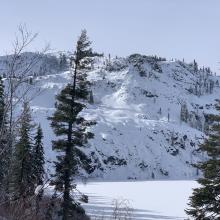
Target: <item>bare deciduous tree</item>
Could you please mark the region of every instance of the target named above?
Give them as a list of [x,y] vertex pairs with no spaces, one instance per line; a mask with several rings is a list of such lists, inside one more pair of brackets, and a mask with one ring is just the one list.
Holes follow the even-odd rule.
[[133,208],[132,210],[129,200],[125,199],[116,199],[114,200],[113,201],[113,211],[112,218],[116,220],[128,220],[132,219]]
[[[5,82],[5,110],[2,123],[0,126],[0,141],[2,140],[4,133],[4,128],[6,117],[8,117],[8,143],[10,148],[13,144],[13,139],[15,136],[14,132],[15,132],[16,125],[19,119],[15,113],[15,111],[18,105],[25,100],[25,101],[29,101],[35,97],[40,91],[35,91],[35,93],[30,94],[30,90],[32,89],[34,85],[30,85],[29,81],[31,73],[37,64],[41,61],[42,55],[46,53],[49,49],[48,45],[40,52],[35,52],[30,56],[25,56],[24,54],[27,50],[31,44],[36,38],[39,34],[28,31],[25,25],[20,25],[18,29],[15,40],[13,43],[13,48],[11,54],[6,57],[4,68]],[[0,155],[3,153],[4,149],[1,148]]]

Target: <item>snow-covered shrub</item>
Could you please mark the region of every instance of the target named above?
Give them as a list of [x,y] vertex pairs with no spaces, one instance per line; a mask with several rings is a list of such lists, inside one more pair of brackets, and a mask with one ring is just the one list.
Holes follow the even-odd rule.
[[132,208],[130,204],[129,200],[123,199],[117,199],[113,200],[113,209],[112,218],[116,220],[131,220],[132,218],[133,209]]

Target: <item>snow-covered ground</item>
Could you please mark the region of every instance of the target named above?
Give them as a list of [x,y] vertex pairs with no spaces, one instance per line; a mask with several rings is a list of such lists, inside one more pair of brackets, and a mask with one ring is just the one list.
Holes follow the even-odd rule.
[[114,200],[117,199],[118,201],[127,200],[131,208],[133,209],[132,214],[132,220],[171,220],[186,219],[187,217],[184,211],[187,207],[188,199],[192,192],[192,188],[195,188],[198,184],[194,181],[136,181],[134,182],[90,182],[86,185],[82,184],[79,184],[78,187],[81,191],[89,196],[89,203],[84,206],[88,214],[94,218],[92,219],[98,219],[93,216],[105,217],[102,219],[109,219],[113,212],[113,208]]

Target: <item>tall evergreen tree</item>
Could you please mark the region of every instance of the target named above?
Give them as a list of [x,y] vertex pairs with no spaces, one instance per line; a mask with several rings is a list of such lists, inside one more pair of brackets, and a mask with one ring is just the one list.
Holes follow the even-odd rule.
[[194,72],[197,73],[198,71],[198,65],[196,61],[195,60],[194,58],[193,64]]
[[1,76],[0,79],[0,163],[1,161],[0,168],[0,189],[2,190],[6,190],[7,186],[7,180],[10,162],[11,152],[8,147],[7,144],[8,127],[7,122],[7,115],[5,106],[4,93],[4,86],[3,81]]
[[[205,140],[205,142],[201,145],[200,149],[208,155],[208,160],[207,160],[196,165],[203,173],[203,177],[198,180],[200,187],[193,190],[193,194],[190,198],[190,202],[189,204],[190,208],[186,210],[187,214],[191,216],[197,220],[214,220],[220,219],[220,116],[216,115],[211,117],[214,122],[209,134],[209,138]],[[220,100],[216,107],[219,112],[220,110]]]
[[5,107],[4,92],[4,86],[3,81],[1,75],[0,77],[0,125],[1,123],[1,126],[4,121]]
[[15,199],[24,198],[34,193],[34,177],[33,173],[32,154],[32,148],[31,135],[34,125],[32,122],[30,107],[26,101],[23,106],[23,109],[22,114],[20,119],[19,130],[19,139],[15,147],[15,150],[13,158],[13,168],[10,181],[10,192],[13,198]]
[[76,219],[83,219],[84,211],[76,199],[71,196],[71,191],[75,189],[76,185],[73,184],[73,180],[76,175],[79,166],[83,166],[87,169],[89,169],[89,160],[80,148],[86,143],[89,133],[86,132],[87,123],[85,119],[79,116],[79,114],[85,106],[82,102],[84,100],[88,101],[89,95],[88,89],[89,83],[87,80],[86,75],[87,70],[91,68],[94,56],[99,55],[91,50],[91,43],[88,38],[85,30],[83,30],[77,42],[75,51],[71,61],[73,76],[73,82],[67,85],[56,98],[57,102],[55,106],[56,110],[52,117],[48,118],[51,120],[51,125],[56,135],[61,137],[59,140],[53,141],[53,149],[61,153],[57,158],[55,165],[56,170],[53,182],[55,186],[55,190],[63,192],[63,198],[61,214],[63,220]]
[[44,165],[45,161],[44,156],[44,150],[42,141],[43,137],[43,132],[41,126],[39,125],[37,129],[37,130],[36,134],[34,138],[34,142],[32,155],[33,172],[35,180],[35,184],[37,185],[41,185],[43,184],[44,174]]
[[68,66],[67,58],[65,54],[64,53],[60,53],[59,62],[59,63],[60,70],[66,70]]
[[[34,182],[35,186],[38,186],[43,184],[44,176],[44,165],[45,161],[44,156],[44,152],[42,140],[43,138],[43,132],[41,128],[40,123],[37,128],[37,131],[35,136],[34,137],[34,141],[32,155],[32,164],[33,168]],[[39,211],[39,205],[43,195],[43,189],[40,189],[36,194],[36,190],[35,189],[36,201],[36,206],[35,211],[36,209],[36,215],[38,215]]]
[[90,104],[94,104],[94,100],[93,93],[91,90],[89,93],[89,102]]
[[180,118],[182,122],[183,121],[187,123],[188,121],[189,114],[187,106],[187,105],[185,102],[181,104]]

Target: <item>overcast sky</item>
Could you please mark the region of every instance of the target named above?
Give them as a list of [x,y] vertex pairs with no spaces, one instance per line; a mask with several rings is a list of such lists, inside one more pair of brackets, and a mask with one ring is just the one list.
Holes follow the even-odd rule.
[[150,55],[154,54],[168,58],[176,58],[180,59],[185,58],[186,62],[195,59],[202,65],[210,66],[213,70],[219,72],[220,50],[220,0],[0,0],[0,25],[1,29],[0,42],[0,53],[3,54],[10,51],[12,42],[18,25],[25,22],[29,30],[40,33],[38,38],[32,47],[38,49],[49,41],[53,50],[69,50],[73,49],[76,39],[82,29],[86,28],[95,48],[99,52],[110,53],[113,55],[126,56],[132,53],[140,53]]

